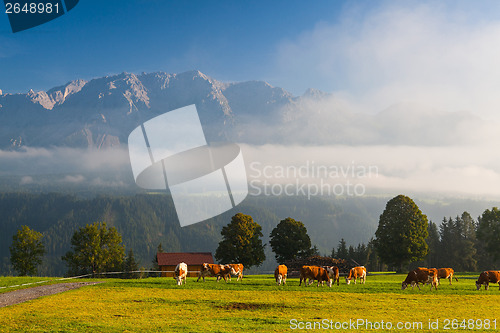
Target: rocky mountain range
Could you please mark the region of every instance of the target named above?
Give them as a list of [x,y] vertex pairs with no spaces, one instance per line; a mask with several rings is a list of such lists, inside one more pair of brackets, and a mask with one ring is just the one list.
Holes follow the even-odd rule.
[[[353,112],[342,107],[336,96],[312,89],[297,97],[281,88],[274,87],[263,81],[224,83],[209,77],[198,71],[191,71],[178,74],[169,74],[162,72],[136,74],[126,73],[89,80],[76,80],[46,91],[11,94],[0,94],[0,149],[15,149],[21,147],[50,147],[57,146],[102,148],[126,145],[129,133],[142,122],[162,113],[187,105],[196,104],[208,141],[229,140],[254,144],[276,143],[281,144],[344,144],[353,145],[392,144],[415,145],[449,145],[473,142],[494,130],[488,123],[470,113],[437,111],[431,108],[412,104],[396,104],[378,113],[362,114]],[[474,134],[470,129],[481,129]]]
[[0,144],[1,148],[28,146],[110,147],[126,143],[128,134],[141,122],[173,109],[192,104],[196,104],[208,140],[220,140],[226,138],[234,125],[237,114],[265,114],[288,103],[293,99],[292,95],[279,88],[275,88],[264,82],[223,83],[208,77],[197,70],[178,74],[169,74],[161,72],[137,75],[126,73],[94,79],[90,81],[76,80],[47,91],[35,92],[31,90],[26,94],[0,94]]

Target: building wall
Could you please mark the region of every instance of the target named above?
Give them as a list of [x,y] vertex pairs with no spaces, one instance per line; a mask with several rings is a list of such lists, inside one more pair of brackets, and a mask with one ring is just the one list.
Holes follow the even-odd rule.
[[173,271],[174,271],[176,266],[170,265],[166,265],[168,266],[160,266],[161,272],[162,270],[161,277],[173,277]]
[[[160,270],[162,271],[161,276],[164,277],[172,277],[174,276],[173,271],[175,270],[176,266],[177,265],[168,265],[164,266],[160,266]],[[201,265],[188,265],[188,277],[198,277],[198,273],[201,268]]]

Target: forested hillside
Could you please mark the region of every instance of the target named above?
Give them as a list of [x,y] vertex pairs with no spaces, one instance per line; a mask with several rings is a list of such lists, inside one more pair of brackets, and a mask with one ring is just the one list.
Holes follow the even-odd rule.
[[[357,216],[345,213],[335,205],[323,199],[308,200],[297,198],[249,198],[237,208],[209,221],[181,228],[177,220],[170,197],[158,194],[150,195],[145,194],[123,197],[99,196],[93,199],[81,199],[71,195],[14,193],[0,195],[0,242],[1,274],[12,274],[9,259],[9,247],[12,242],[12,236],[21,225],[25,225],[44,234],[44,241],[47,251],[43,265],[38,272],[43,275],[62,275],[67,270],[60,258],[70,249],[71,237],[76,229],[88,223],[104,220],[110,226],[116,227],[123,237],[123,243],[127,251],[132,248],[136,257],[142,266],[149,268],[157,247],[161,243],[164,251],[207,251],[214,252],[220,240],[220,229],[229,222],[232,215],[240,211],[250,215],[263,227],[264,241],[268,243],[268,236],[279,220],[289,216],[293,216],[304,221],[314,242],[326,252],[337,237],[351,230],[357,223],[362,231],[354,241],[361,241],[370,237],[374,229],[373,220],[367,220],[364,215]],[[266,249],[269,264],[262,265],[261,269],[271,269],[274,258],[268,245]]]
[[[78,228],[89,223],[105,221],[110,226],[116,227],[123,237],[123,242],[126,251],[132,249],[140,265],[150,269],[157,247],[161,243],[165,252],[180,251],[208,251],[214,253],[221,238],[220,232],[223,226],[228,224],[235,213],[241,212],[252,216],[254,220],[262,226],[264,236],[263,243],[268,243],[271,230],[284,218],[291,217],[304,223],[311,238],[312,244],[317,246],[321,254],[330,254],[332,248],[337,247],[342,237],[350,246],[368,242],[373,236],[378,224],[378,219],[384,208],[388,198],[384,197],[365,197],[346,199],[335,199],[331,197],[320,197],[308,199],[300,197],[249,197],[236,208],[208,221],[181,228],[177,220],[170,197],[160,194],[139,194],[131,196],[118,196],[99,195],[91,199],[87,199],[65,194],[0,193],[0,275],[14,274],[10,265],[9,247],[12,242],[12,237],[22,224],[44,234],[44,242],[47,252],[39,271],[40,275],[64,275],[67,269],[61,258],[70,248],[70,241],[73,234]],[[424,214],[437,223],[445,216],[457,216],[467,209],[474,219],[486,209],[492,207],[491,203],[468,200],[456,200],[452,202],[417,201]],[[267,260],[258,269],[262,271],[270,271],[274,269],[274,256],[268,244],[266,248]]]

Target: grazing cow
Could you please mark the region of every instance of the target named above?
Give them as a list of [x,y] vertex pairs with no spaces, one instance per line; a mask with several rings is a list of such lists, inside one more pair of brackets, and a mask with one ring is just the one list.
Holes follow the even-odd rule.
[[[244,267],[243,264],[239,263],[241,264],[229,264],[230,267],[231,265],[232,271],[231,269],[231,274],[235,276],[238,276],[237,281],[242,280],[243,275],[243,271]],[[228,275],[229,280],[231,280],[231,275]]]
[[322,267],[314,266],[303,266],[300,270],[300,278],[299,287],[301,284],[303,279],[305,285],[307,285],[306,280],[309,279],[309,283],[307,284],[312,284],[314,280],[318,280],[318,285],[323,282],[326,281],[328,286],[331,287],[332,283],[332,281],[328,275],[328,274],[327,270]]
[[[454,270],[451,268],[439,268],[438,271],[438,284],[440,285],[439,279],[445,278],[443,279],[449,279],[449,283],[450,285],[452,284],[452,280],[454,276]],[[455,279],[458,283],[458,280],[455,276]]]
[[[430,268],[427,270],[429,270],[431,277],[426,283],[426,285],[429,284],[431,284],[431,290],[433,285],[434,285],[437,291],[437,286],[439,285],[438,272],[439,271],[435,268]],[[427,269],[425,268],[416,268],[419,269]]]
[[406,289],[408,285],[411,285],[413,290],[415,285],[420,289],[419,283],[425,284],[423,283],[430,283],[432,291],[432,286],[437,290],[438,281],[437,276],[437,269],[418,268],[409,272],[406,278],[402,283],[402,290]]
[[226,283],[227,281],[227,275],[229,275],[233,269],[229,265],[225,265],[213,264],[203,263],[199,272],[197,282],[201,279],[202,277],[204,282],[205,280],[205,276],[217,277],[217,281],[219,281],[221,277],[223,278]]
[[351,279],[354,279],[354,284],[356,284],[356,279],[358,278],[360,279],[360,283],[363,283],[363,285],[366,281],[366,268],[363,266],[359,266],[357,267],[353,267],[350,271],[348,277],[346,277],[346,282],[349,286]]
[[339,284],[339,268],[336,266],[325,266],[324,268],[326,269],[328,274],[329,278],[333,280],[333,284],[334,284],[336,280],[338,286]]
[[281,285],[281,283],[286,284],[287,272],[287,266],[285,265],[279,265],[275,270],[274,275],[277,285]]
[[300,268],[299,273],[300,274],[299,287],[301,284],[303,280],[305,284],[307,279],[306,275],[308,270],[310,266],[305,265]]
[[500,271],[485,271],[480,274],[480,275],[477,281],[476,282],[476,286],[477,290],[480,290],[482,284],[486,285],[485,286],[485,290],[489,290],[489,283],[498,283],[500,288]]
[[177,282],[177,285],[182,285],[183,280],[185,285],[186,283],[186,279],[188,270],[187,266],[188,265],[183,262],[180,262],[176,267],[174,271],[174,278]]
[[[217,275],[217,282],[220,281],[221,278],[224,278],[226,282],[229,281],[231,281],[231,275],[238,276],[239,274],[239,272],[235,271],[234,267],[233,269],[233,264],[225,264],[223,265],[219,265],[221,266],[221,270],[220,274]],[[239,280],[238,278],[237,281]]]

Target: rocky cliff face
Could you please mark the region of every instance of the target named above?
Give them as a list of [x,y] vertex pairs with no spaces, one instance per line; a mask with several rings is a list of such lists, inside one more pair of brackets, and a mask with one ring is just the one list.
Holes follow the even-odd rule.
[[207,126],[206,130],[211,139],[220,139],[224,137],[226,128],[232,124],[233,113],[222,91],[225,85],[196,71],[179,74],[155,73],[137,75],[127,73],[95,79],[88,82],[81,80],[72,81],[63,86],[44,91],[36,92],[31,90],[26,94],[12,94],[0,95],[0,148],[27,146],[37,146],[106,147],[124,144],[131,130],[141,122],[167,111],[190,104],[196,104],[203,124]]
[[[473,143],[496,132],[496,126],[466,112],[441,112],[425,106],[409,104],[396,104],[378,113],[362,114],[353,112],[334,96],[311,88],[303,96],[295,97],[282,88],[274,87],[263,81],[253,81],[234,83],[222,83],[198,71],[190,71],[178,74],[170,74],[162,72],[135,74],[126,73],[94,79],[90,81],[76,80],[47,91],[35,92],[31,90],[25,94],[0,94],[0,149],[14,149],[25,146],[38,147],[50,147],[55,146],[107,148],[126,144],[129,133],[142,122],[171,110],[192,104],[196,105],[208,142],[228,140],[253,144],[336,144],[359,145],[387,144],[406,145],[450,145],[464,143]],[[474,133],[466,128],[481,129]]]

